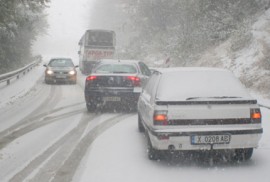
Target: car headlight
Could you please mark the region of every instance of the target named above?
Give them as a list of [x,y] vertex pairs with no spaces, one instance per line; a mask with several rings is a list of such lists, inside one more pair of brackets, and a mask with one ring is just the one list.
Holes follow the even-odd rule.
[[69,71],[70,76],[71,75],[75,75],[77,73],[73,70],[71,71]]
[[45,72],[49,75],[53,74],[54,72],[52,70],[48,70]]

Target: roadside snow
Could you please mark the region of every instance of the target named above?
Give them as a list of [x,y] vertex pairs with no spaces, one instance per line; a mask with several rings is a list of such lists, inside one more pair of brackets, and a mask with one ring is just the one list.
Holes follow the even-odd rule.
[[17,80],[12,80],[11,84],[9,85],[5,85],[5,83],[2,83],[0,86],[0,96],[1,94],[0,101],[0,109],[6,106],[7,105],[12,105],[19,99],[26,96],[26,95],[31,94],[31,92],[33,88],[36,83],[41,77],[43,73],[44,68],[39,65],[40,66],[35,67],[28,73]]

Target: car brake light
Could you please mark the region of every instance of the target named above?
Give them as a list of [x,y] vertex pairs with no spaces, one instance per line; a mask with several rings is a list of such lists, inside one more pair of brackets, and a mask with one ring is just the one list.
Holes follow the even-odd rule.
[[163,114],[158,114],[154,116],[154,120],[157,121],[163,121],[167,120],[167,116]]
[[168,125],[167,111],[156,111],[154,114],[153,118],[154,122],[154,125]]
[[97,78],[97,76],[89,76],[85,79],[88,81],[96,80]]
[[141,85],[141,81],[139,77],[133,76],[128,76],[127,79],[132,81],[134,87],[135,86],[140,86]]
[[260,124],[261,120],[261,114],[260,109],[251,109],[250,112],[250,116],[252,121],[257,123],[258,121]]

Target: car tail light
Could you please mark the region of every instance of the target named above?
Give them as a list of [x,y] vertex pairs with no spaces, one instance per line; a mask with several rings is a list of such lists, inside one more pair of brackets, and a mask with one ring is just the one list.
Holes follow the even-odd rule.
[[139,77],[135,76],[128,76],[127,79],[131,81],[132,81],[134,87],[135,86],[141,86],[141,79]]
[[153,118],[154,124],[155,125],[168,125],[167,111],[155,111]]
[[259,108],[255,109],[251,109],[250,112],[250,116],[252,121],[256,123],[261,123],[261,113]]
[[97,79],[97,76],[89,76],[85,79],[88,81],[92,81]]

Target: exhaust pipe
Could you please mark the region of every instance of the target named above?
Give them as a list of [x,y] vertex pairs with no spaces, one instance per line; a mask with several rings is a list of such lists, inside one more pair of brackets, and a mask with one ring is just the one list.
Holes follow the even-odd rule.
[[175,146],[173,145],[169,145],[168,148],[169,151],[171,152],[175,151]]

